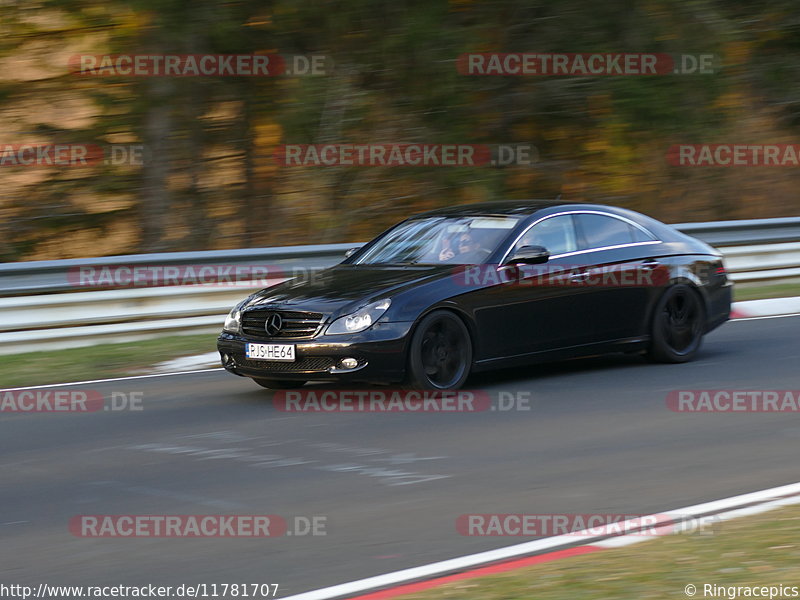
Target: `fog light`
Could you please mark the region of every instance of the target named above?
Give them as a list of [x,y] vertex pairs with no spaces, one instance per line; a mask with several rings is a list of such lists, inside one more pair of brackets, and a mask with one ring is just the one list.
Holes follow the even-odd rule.
[[340,363],[341,367],[347,369],[352,369],[358,367],[358,361],[354,358],[348,358],[341,359]]

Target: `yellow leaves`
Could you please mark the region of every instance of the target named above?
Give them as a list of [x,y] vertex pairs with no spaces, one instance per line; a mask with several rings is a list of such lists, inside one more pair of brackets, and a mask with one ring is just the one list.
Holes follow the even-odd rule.
[[596,117],[607,116],[611,114],[612,108],[611,104],[612,100],[610,94],[594,94],[596,95],[589,96],[587,100],[587,110],[591,116]]
[[24,45],[18,53],[0,59],[0,80],[19,82],[30,82],[54,78],[62,76],[66,70],[69,54],[64,53],[62,45],[42,40],[35,40]]
[[246,27],[259,28],[266,28],[272,25],[273,23],[271,16],[267,15],[252,16],[245,24]]
[[566,127],[550,127],[542,131],[542,137],[549,141],[565,140],[574,139],[574,131]]
[[242,103],[238,101],[229,101],[225,102],[217,102],[216,104],[210,105],[207,111],[200,117],[205,120],[216,121],[230,121],[239,120],[241,113],[241,107]]
[[641,192],[643,181],[648,175],[648,163],[654,159],[652,153],[643,152],[643,148],[627,130],[624,124],[609,120],[596,129],[588,132],[582,146],[584,151],[579,168],[580,174],[573,174],[571,185],[575,185],[575,177],[589,181],[595,197],[600,194],[627,196]]
[[110,144],[137,144],[141,142],[138,137],[131,132],[113,132],[106,134],[105,141]]
[[[507,188],[512,191],[518,190],[526,196],[531,196],[530,190],[537,190],[537,185],[538,181],[537,172],[533,169],[522,167],[510,169],[507,178]],[[538,193],[534,193],[533,196],[538,196]]]
[[138,225],[132,217],[127,219],[118,218],[101,232],[98,228],[74,229],[69,230],[68,235],[69,243],[64,243],[65,235],[58,235],[44,239],[37,244],[35,250],[27,256],[32,260],[42,260],[63,259],[90,256],[100,256],[127,253],[136,248],[140,234]]
[[796,34],[794,28],[789,25],[793,20],[794,16],[794,11],[779,10],[765,15],[755,33],[760,43],[784,39],[785,38],[793,39]]
[[74,17],[60,10],[54,9],[47,9],[39,6],[37,10],[30,10],[18,12],[17,15],[21,22],[25,23],[40,32],[57,32],[62,30],[66,27],[76,26]]
[[261,177],[267,177],[276,172],[278,167],[273,160],[272,156],[276,146],[280,143],[283,133],[283,129],[279,123],[270,121],[255,124],[254,129],[254,143],[255,149],[254,166],[254,170],[257,175]]
[[270,122],[257,123],[254,128],[255,132],[255,138],[256,146],[260,148],[271,148],[275,146],[280,142],[283,130],[280,124],[271,120]]
[[734,90],[729,92],[724,93],[719,96],[713,105],[716,110],[722,110],[732,112],[739,110],[746,110],[749,105],[749,100],[742,92]]
[[532,140],[536,134],[538,130],[536,122],[533,120],[528,120],[518,125],[513,128],[513,139],[518,140]]
[[587,140],[584,145],[585,150],[589,152],[609,152],[612,147],[610,141],[606,138],[600,138],[598,139]]
[[102,195],[96,192],[84,191],[79,194],[74,194],[69,197],[70,203],[77,208],[89,214],[101,214],[130,208],[134,207],[137,199],[134,194],[128,195],[116,194],[112,196],[106,195]]
[[[132,37],[151,26],[153,19],[153,13],[149,11],[134,10],[133,8],[114,7],[113,15],[116,26],[112,36],[118,39],[126,37]],[[104,16],[108,13],[109,7],[100,5],[97,12],[98,16]],[[100,53],[98,49],[95,53]]]
[[723,46],[723,63],[727,65],[733,65],[744,64],[750,60],[753,49],[753,43],[743,40],[738,40],[740,41],[731,42]]

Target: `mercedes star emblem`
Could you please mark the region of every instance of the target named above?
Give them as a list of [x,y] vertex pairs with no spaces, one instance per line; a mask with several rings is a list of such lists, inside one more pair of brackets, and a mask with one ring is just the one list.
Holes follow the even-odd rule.
[[281,329],[283,325],[282,319],[279,313],[271,313],[267,318],[265,322],[265,329],[268,334],[272,336],[276,335]]

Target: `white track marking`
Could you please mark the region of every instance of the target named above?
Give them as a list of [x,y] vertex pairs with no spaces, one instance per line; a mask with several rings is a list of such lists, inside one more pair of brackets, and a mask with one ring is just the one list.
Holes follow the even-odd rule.
[[748,321],[755,320],[770,319],[792,317],[796,317],[800,316],[800,313],[791,313],[793,314],[775,315],[758,316],[750,317],[739,317],[732,319],[731,318],[729,322]]
[[[775,509],[796,504],[800,504],[800,495],[786,497],[724,512],[713,515],[716,521],[726,521],[742,517],[750,516],[765,513]],[[647,541],[655,538],[632,534],[610,538],[592,544],[604,548],[615,548],[625,546],[644,541]]]
[[[503,560],[521,557],[575,544],[578,539],[583,540],[583,545],[599,541],[608,535],[594,535],[586,531],[550,537],[433,563],[286,597],[282,600],[330,600],[352,596],[380,588],[391,587],[423,579],[427,579]],[[689,517],[719,513],[727,519],[753,514],[799,502],[800,498],[796,499],[786,497],[800,494],[800,482],[791,484],[663,512],[651,517],[663,519],[665,515]],[[760,503],[764,506],[751,506]]]
[[61,387],[122,381],[173,376],[194,374],[210,372],[223,371],[222,367],[216,368],[160,374],[152,374],[103,379],[91,380],[32,386],[27,386],[15,388],[8,388],[0,389],[0,392],[34,389],[41,389]]

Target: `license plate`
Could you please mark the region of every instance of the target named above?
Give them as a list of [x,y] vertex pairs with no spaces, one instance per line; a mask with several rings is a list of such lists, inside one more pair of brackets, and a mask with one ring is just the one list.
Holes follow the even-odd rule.
[[295,346],[286,344],[264,344],[248,343],[246,346],[246,357],[250,359],[272,361],[291,362],[295,361]]

